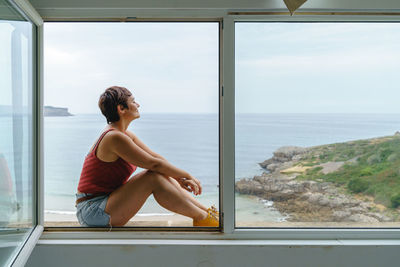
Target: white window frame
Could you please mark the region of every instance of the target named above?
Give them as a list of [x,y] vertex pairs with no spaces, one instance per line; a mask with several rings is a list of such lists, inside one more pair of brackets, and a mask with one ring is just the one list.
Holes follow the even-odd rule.
[[[113,18],[65,19],[49,19],[44,22],[78,22],[85,23],[96,22],[101,23],[103,22],[126,23],[154,22],[167,23],[175,22],[180,23],[189,23],[193,22],[208,23],[215,23],[219,25],[218,36],[219,45],[218,52],[219,56],[218,81],[218,106],[219,104],[218,120],[219,144],[222,139],[221,129],[222,111],[221,113],[222,91],[222,75],[221,56],[222,26],[222,18],[205,18],[165,18],[159,19],[155,18],[151,19],[122,18]],[[115,231],[125,231],[123,232],[133,231],[138,232],[143,231],[173,231],[202,232],[206,231],[215,232],[219,232],[222,227],[216,229],[212,228],[176,227],[152,227],[127,227],[111,228]],[[40,163],[41,175],[40,186],[42,194],[40,196],[41,203],[39,206],[40,210],[39,214],[40,224],[45,225],[44,216],[44,158],[43,149],[41,149],[42,152],[40,156],[41,158]],[[62,231],[71,231],[76,230],[84,232],[89,231],[105,231],[109,228],[79,227],[54,227],[44,227],[45,231],[59,232]],[[218,173],[219,173],[218,185],[222,184],[221,180],[222,166],[222,156],[221,145],[219,145],[218,155],[219,163]],[[44,123],[43,112],[40,113],[40,129],[42,133],[40,136],[41,147],[43,147],[44,142],[43,135],[43,129]],[[44,46],[43,31],[43,26],[41,32],[40,46],[42,51]],[[40,98],[43,104],[44,92],[43,87],[40,88]],[[222,203],[221,198],[221,188],[219,194],[219,203]],[[43,63],[41,64],[41,76],[43,76]],[[43,105],[41,107],[43,110]]]
[[[366,15],[338,13],[331,15],[336,10],[329,10],[328,14],[318,13],[312,13],[290,17],[288,12],[257,14],[239,14],[216,9],[212,10],[139,10],[102,9],[96,10],[66,10],[54,11],[51,16],[46,17],[46,11],[43,12],[45,21],[123,21],[131,20],[144,21],[189,21],[220,20],[222,24],[222,30],[220,36],[220,137],[220,203],[222,218],[222,232],[181,232],[163,231],[137,231],[133,230],[125,231],[79,231],[75,228],[59,230],[46,228],[41,238],[42,242],[64,242],[72,244],[82,240],[94,240],[93,242],[109,244],[116,239],[120,239],[183,240],[263,240],[274,240],[278,242],[296,243],[295,240],[320,240],[327,241],[323,244],[337,244],[338,240],[354,240],[358,244],[387,244],[391,242],[400,243],[400,228],[348,228],[344,229],[310,228],[235,228],[235,209],[234,205],[235,197],[234,187],[235,145],[235,52],[234,48],[235,40],[235,22],[297,22],[301,21],[306,22],[400,22],[400,14],[369,13]],[[38,112],[38,125],[39,133],[38,142],[40,154],[39,161],[39,224],[43,225],[44,221],[43,158],[43,118],[41,110],[43,105],[43,25],[38,27],[39,37],[38,41],[39,61],[39,84],[38,97],[39,101]]]
[[[39,207],[40,203],[39,185],[41,178],[39,171],[40,158],[39,155],[42,150],[39,143],[37,141],[40,137],[41,132],[38,127],[39,123],[39,111],[43,108],[39,98],[41,94],[36,94],[39,90],[42,80],[39,76],[41,72],[38,67],[39,59],[43,57],[41,56],[39,43],[40,29],[43,24],[43,20],[29,2],[22,0],[8,0],[9,4],[15,8],[19,13],[32,23],[33,28],[32,35],[32,83],[33,87],[32,98],[32,140],[32,155],[33,160],[32,165],[32,187],[34,191],[32,194],[32,221],[33,225],[31,230],[23,234],[27,237],[22,243],[19,251],[15,254],[11,260],[11,266],[24,266],[37,243],[44,229],[39,217],[40,211]],[[17,234],[17,238],[20,242],[21,235]]]

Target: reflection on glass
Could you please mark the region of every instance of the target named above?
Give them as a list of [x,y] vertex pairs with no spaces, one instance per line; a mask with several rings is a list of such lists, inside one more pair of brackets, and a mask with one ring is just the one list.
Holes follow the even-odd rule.
[[32,72],[32,24],[21,17],[6,1],[0,0],[1,15],[0,20],[0,127],[0,247],[0,265],[4,266],[12,262],[29,234],[33,226],[32,179]]
[[11,216],[19,210],[19,205],[17,204],[13,188],[13,180],[6,160],[4,154],[0,153],[0,212],[1,216],[0,227],[7,227],[9,223]]
[[[44,47],[45,57],[45,121],[44,125],[45,145],[45,226],[80,226],[76,217],[75,196],[84,158],[106,124],[97,104],[100,94],[108,87],[114,85],[125,86],[131,91],[139,104],[141,117],[130,124],[129,130],[136,134],[146,145],[176,166],[187,171],[200,180],[203,186],[203,193],[195,198],[208,207],[213,204],[218,207],[219,203],[218,185],[219,179],[218,156],[218,23],[45,23]],[[162,208],[151,195],[144,205],[126,226],[192,226],[192,219],[182,216]],[[133,175],[143,171],[138,168]]]
[[400,39],[400,24],[386,23],[236,23],[236,133],[236,227],[398,227],[400,218],[400,110],[397,100],[400,96],[397,80],[400,58],[398,46]]

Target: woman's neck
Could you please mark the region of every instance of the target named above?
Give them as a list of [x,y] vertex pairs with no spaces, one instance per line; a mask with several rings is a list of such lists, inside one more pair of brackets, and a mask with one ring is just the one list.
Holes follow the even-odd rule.
[[126,131],[130,123],[131,122],[126,122],[120,119],[119,121],[110,123],[109,126],[118,130],[124,132]]

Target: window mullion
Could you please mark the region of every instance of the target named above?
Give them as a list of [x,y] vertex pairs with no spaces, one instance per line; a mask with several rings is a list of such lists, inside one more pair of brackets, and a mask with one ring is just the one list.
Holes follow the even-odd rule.
[[234,75],[235,66],[234,65],[234,22],[232,18],[224,17],[223,21],[222,38],[222,77],[223,95],[221,90],[222,106],[221,134],[222,150],[222,198],[221,209],[223,216],[222,224],[224,233],[233,233],[235,224],[234,221],[234,209],[234,192],[235,180],[234,176],[235,160],[234,154],[235,148],[235,141],[234,136],[235,130],[234,121],[235,123],[234,96],[235,96],[234,89],[235,80]]
[[40,225],[44,225],[44,159],[44,140],[43,136],[44,132],[43,124],[44,120],[43,115],[43,105],[44,101],[43,94],[43,64],[44,60],[43,43],[43,37],[44,29],[43,23],[37,27],[37,66],[36,99],[37,106],[36,109],[36,132],[37,136],[36,140],[37,154],[36,152],[37,158],[37,191],[37,223]]

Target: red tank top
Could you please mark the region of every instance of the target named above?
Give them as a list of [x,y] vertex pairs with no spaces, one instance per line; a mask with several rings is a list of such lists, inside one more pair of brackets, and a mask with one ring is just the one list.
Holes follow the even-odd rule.
[[103,138],[105,134],[114,129],[108,129],[101,135],[92,151],[86,156],[84,162],[77,190],[83,193],[100,194],[107,194],[112,192],[122,185],[126,183],[128,179],[137,167],[120,158],[113,162],[105,162],[96,157],[96,153],[98,145]]

